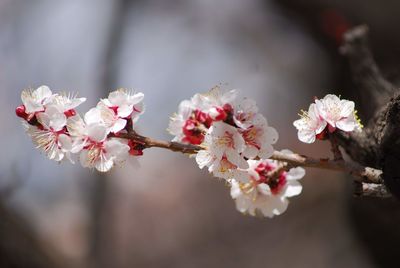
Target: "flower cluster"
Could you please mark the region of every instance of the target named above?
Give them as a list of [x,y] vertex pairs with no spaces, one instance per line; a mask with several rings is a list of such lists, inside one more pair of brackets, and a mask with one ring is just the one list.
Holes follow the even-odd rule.
[[[235,200],[237,209],[243,213],[247,213],[253,216],[258,215],[272,218],[275,215],[279,215],[286,211],[289,202],[287,198],[300,194],[302,190],[302,186],[297,180],[301,179],[305,174],[305,170],[301,167],[291,168],[287,172],[286,163],[273,160],[267,159],[265,160],[248,160],[249,166],[247,171],[250,176],[244,180],[239,181],[235,179],[230,180],[231,190],[231,197]],[[288,150],[282,150],[281,153],[291,154],[292,152]]]
[[179,107],[179,112],[172,117],[169,127],[169,132],[175,136],[174,141],[182,142],[197,145],[201,145],[204,149],[197,154],[196,160],[200,168],[207,166],[209,171],[219,178],[229,179],[235,177],[236,173],[248,168],[247,159],[261,158],[265,159],[271,156],[273,152],[272,144],[276,142],[278,138],[278,134],[276,130],[268,125],[267,120],[259,113],[255,101],[248,99],[237,99],[237,92],[233,90],[226,92],[222,91],[219,87],[215,87],[210,91],[204,94],[197,94],[190,99],[182,101]]
[[122,89],[110,93],[108,98],[100,100],[96,107],[91,109],[85,114],[83,119],[76,113],[75,108],[86,100],[85,98],[77,98],[71,95],[55,94],[46,86],[42,86],[34,90],[24,90],[21,95],[23,105],[16,108],[16,114],[24,120],[24,124],[35,145],[45,153],[51,160],[60,161],[66,158],[73,162],[73,155],[79,154],[80,163],[85,167],[95,168],[101,172],[105,172],[111,169],[113,165],[121,163],[127,159],[129,155],[141,155],[141,146],[117,137],[121,134],[128,131],[133,125],[143,111],[143,93],[134,94]]
[[317,139],[325,139],[328,134],[333,132],[337,129],[347,132],[357,131],[361,131],[362,125],[357,116],[357,112],[355,110],[355,105],[353,101],[342,99],[332,94],[328,94],[322,99],[316,99],[315,102],[310,105],[308,112],[304,111],[300,114],[301,118],[293,122],[298,131],[298,136],[299,140],[305,143],[312,143]]
[[236,202],[237,208],[240,212],[255,216],[256,214],[270,217],[281,214],[286,210],[288,203],[287,197],[298,195],[301,191],[301,185],[296,181],[305,175],[304,169],[300,168],[287,169],[286,163],[267,159],[273,155],[274,150],[272,146],[278,139],[278,134],[276,130],[268,125],[267,120],[259,113],[255,101],[248,99],[238,99],[236,90],[224,92],[218,86],[207,93],[194,95],[191,99],[182,101],[179,107],[179,112],[170,119],[169,132],[174,135],[174,141],[182,142],[200,146],[203,150],[199,150],[196,156],[196,160],[200,168],[208,167],[209,171],[216,177],[225,179],[231,187],[231,196]]

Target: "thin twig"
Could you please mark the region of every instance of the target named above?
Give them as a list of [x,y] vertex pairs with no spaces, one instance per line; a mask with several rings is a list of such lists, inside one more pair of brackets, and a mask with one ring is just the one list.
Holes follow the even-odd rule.
[[[340,171],[347,173],[355,177],[355,181],[373,183],[379,184],[383,182],[381,177],[382,172],[379,170],[367,167],[359,166],[354,164],[350,164],[344,161],[338,161],[327,159],[318,159],[293,153],[294,154],[288,154],[277,151],[276,150],[270,158],[276,160],[285,162],[293,166],[298,166]],[[167,149],[176,152],[181,152],[187,154],[195,154],[199,151],[204,149],[202,146],[187,144],[176,142],[164,141],[142,136],[133,131],[129,133],[119,134],[118,137],[132,140],[143,144],[145,148],[151,148],[153,147]]]

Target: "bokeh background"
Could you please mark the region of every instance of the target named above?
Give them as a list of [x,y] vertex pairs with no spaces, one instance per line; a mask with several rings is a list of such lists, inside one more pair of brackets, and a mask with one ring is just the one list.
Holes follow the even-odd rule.
[[[219,84],[240,90],[242,95],[256,99],[262,112],[281,135],[276,148],[289,148],[294,151],[318,157],[329,157],[329,147],[323,143],[304,145],[299,142],[292,124],[301,108],[306,108],[313,98],[331,92],[350,98],[358,99],[361,93],[354,89],[346,62],[338,52],[343,32],[355,24],[366,23],[371,28],[371,42],[376,59],[389,78],[396,82],[400,41],[398,33],[400,2],[371,0],[340,1],[326,0],[269,1],[253,0],[150,0],[146,1],[110,0],[0,0],[0,149],[0,267],[281,267],[397,267],[395,258],[399,223],[394,216],[400,214],[397,202],[385,203],[373,200],[353,200],[351,179],[342,174],[309,169],[303,181],[303,194],[292,199],[287,212],[273,219],[251,218],[238,213],[225,185],[197,167],[195,162],[183,155],[157,149],[146,150],[138,168],[127,166],[115,169],[105,175],[66,162],[60,164],[50,161],[35,149],[14,113],[15,107],[20,104],[21,89],[45,84],[56,90],[74,91],[89,99],[78,110],[84,113],[111,90],[124,87],[144,92],[147,110],[138,123],[139,133],[162,139],[172,139],[166,131],[170,114],[175,112],[180,101]],[[364,106],[360,108],[362,114],[369,109]]]

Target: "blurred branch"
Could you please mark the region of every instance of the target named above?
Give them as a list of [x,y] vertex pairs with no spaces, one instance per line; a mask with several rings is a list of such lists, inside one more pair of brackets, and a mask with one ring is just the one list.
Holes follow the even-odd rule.
[[384,105],[394,92],[395,87],[388,81],[384,78],[373,57],[368,42],[368,27],[365,25],[361,25],[353,28],[344,34],[344,44],[340,49],[341,54],[348,58],[352,73],[352,77],[357,86],[362,89],[364,94],[360,95],[364,98],[362,102],[367,102],[373,111]]

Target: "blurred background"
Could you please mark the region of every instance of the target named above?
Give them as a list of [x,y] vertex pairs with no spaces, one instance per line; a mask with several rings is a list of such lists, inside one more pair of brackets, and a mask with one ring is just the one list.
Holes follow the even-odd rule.
[[[307,107],[313,97],[332,92],[357,100],[361,93],[353,85],[346,61],[338,52],[343,32],[352,26],[364,23],[370,27],[372,48],[378,63],[390,80],[397,83],[400,40],[398,33],[400,1],[356,0],[284,0],[280,1],[242,0],[150,0],[146,1],[110,0],[36,0],[0,0],[0,126],[0,267],[264,267],[396,267],[400,210],[396,201],[353,199],[351,179],[339,173],[309,169],[303,181],[303,194],[292,199],[287,212],[270,220],[244,216],[237,212],[226,186],[198,168],[195,162],[183,155],[157,149],[146,150],[138,169],[127,165],[104,175],[69,163],[57,163],[50,161],[36,150],[14,114],[14,108],[21,103],[20,94],[22,89],[46,84],[52,89],[78,92],[89,100],[78,108],[82,114],[113,89],[124,87],[144,92],[147,110],[139,122],[139,133],[161,139],[171,139],[166,131],[170,114],[175,112],[180,101],[221,83],[226,87],[240,89],[242,95],[256,99],[261,111],[281,134],[277,149],[289,148],[294,151],[318,157],[329,157],[329,147],[322,142],[311,145],[300,144],[292,124],[300,109]],[[368,106],[363,106],[360,111],[366,121]]]

